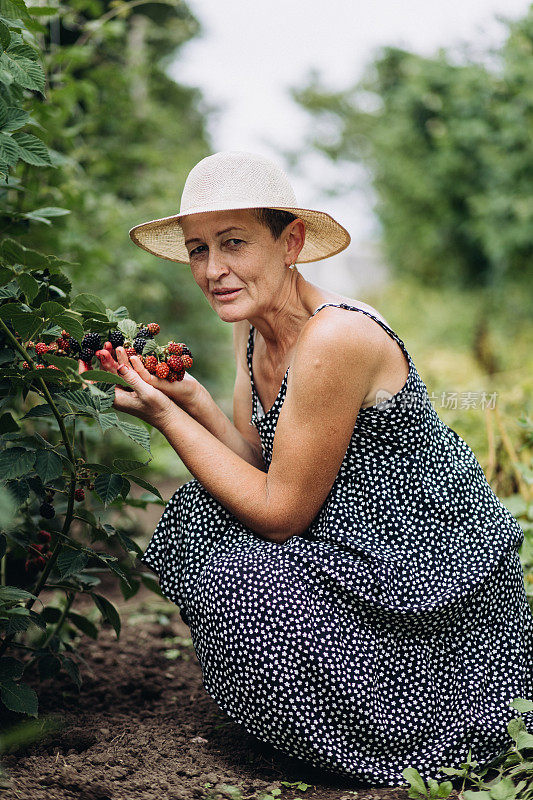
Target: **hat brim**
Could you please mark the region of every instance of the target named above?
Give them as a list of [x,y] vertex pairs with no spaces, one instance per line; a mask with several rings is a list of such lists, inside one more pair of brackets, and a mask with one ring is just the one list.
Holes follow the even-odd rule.
[[[288,211],[301,218],[306,223],[306,235],[304,245],[295,263],[307,263],[321,260],[337,254],[347,248],[351,241],[350,233],[326,212],[294,207],[254,206],[253,208],[262,207]],[[174,262],[189,264],[189,256],[184,239],[184,235],[179,220],[192,214],[178,214],[139,224],[130,229],[129,236],[135,244],[149,253]],[[225,210],[251,210],[252,207],[242,208],[224,209]]]

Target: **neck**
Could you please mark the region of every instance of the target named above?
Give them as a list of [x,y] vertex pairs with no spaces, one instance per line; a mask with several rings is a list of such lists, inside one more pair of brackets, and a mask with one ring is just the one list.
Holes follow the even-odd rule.
[[288,269],[281,291],[274,297],[268,307],[264,309],[256,316],[247,320],[259,331],[265,343],[267,354],[267,360],[271,362],[274,368],[283,361],[287,353],[293,346],[303,326],[315,309],[311,295],[311,286],[300,274],[296,269],[292,270]]

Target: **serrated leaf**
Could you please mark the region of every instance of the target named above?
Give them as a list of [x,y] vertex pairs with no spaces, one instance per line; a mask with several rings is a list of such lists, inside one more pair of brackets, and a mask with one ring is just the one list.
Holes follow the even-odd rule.
[[28,483],[24,478],[19,480],[12,480],[7,482],[6,487],[9,492],[14,499],[17,509],[28,499],[30,490]]
[[36,313],[29,311],[24,311],[19,304],[13,303],[8,303],[0,307],[0,317],[3,319],[9,319],[12,323],[15,329],[23,338],[28,339],[32,337],[40,328],[42,324],[42,320]]
[[9,28],[2,22],[0,22],[0,43],[1,47],[5,50],[9,47],[11,39],[11,34]]
[[4,451],[0,452],[0,480],[12,478],[17,478],[25,475],[32,471],[36,456],[35,452],[16,447],[12,447]]
[[18,297],[20,293],[18,286],[17,280],[11,280],[8,284],[3,286],[0,290],[0,300],[9,299]]
[[[52,166],[52,164],[48,150],[44,142],[37,137],[31,134],[20,132],[15,132],[12,138],[15,140],[20,152],[19,157],[28,164],[35,166]],[[36,69],[40,70],[39,65],[32,65],[29,70],[33,71]]]
[[73,300],[71,306],[73,310],[90,314],[95,313],[103,315],[107,319],[105,304],[102,301],[98,296],[85,293],[83,293],[76,296]]
[[14,106],[7,107],[7,112],[4,123],[1,128],[5,132],[11,132],[17,130],[27,124],[27,123],[30,118],[29,114],[21,108]]
[[64,548],[60,553],[57,559],[56,564],[62,579],[81,572],[88,562],[88,558],[86,554],[77,550],[70,548]]
[[106,621],[110,622],[114,629],[118,638],[120,637],[121,625],[120,617],[118,611],[109,600],[103,596],[93,592],[90,593],[93,598],[95,603]]
[[533,734],[528,733],[522,730],[518,735],[516,741],[516,746],[518,750],[533,750]]
[[67,616],[70,621],[80,630],[91,638],[96,640],[98,635],[98,631],[96,626],[90,620],[83,616],[74,612],[69,612]]
[[24,419],[35,417],[37,418],[42,417],[46,417],[53,416],[53,412],[51,406],[45,402],[44,404],[40,404],[33,407],[21,418]]
[[35,464],[35,469],[45,486],[63,474],[63,466],[61,458],[55,453],[49,450],[39,450],[36,455]]
[[82,325],[78,318],[66,312],[57,315],[53,320],[79,341],[83,338],[84,330]]
[[118,322],[117,326],[127,339],[133,340],[135,338],[137,331],[137,325],[134,320],[126,318],[127,319],[122,319]]
[[141,487],[147,490],[158,497],[159,499],[163,499],[158,489],[150,483],[144,479],[134,475],[126,475],[125,477],[132,481]]
[[113,314],[117,320],[122,320],[128,318],[129,313],[126,307],[125,306],[121,306],[116,309],[112,311]]
[[148,355],[157,351],[158,347],[157,343],[152,339],[148,339],[145,344],[143,350],[143,356],[144,356]]
[[130,438],[150,453],[150,436],[149,431],[144,428],[134,424],[120,420],[119,421],[119,428]]
[[98,475],[94,482],[96,492],[104,504],[107,505],[115,500],[120,494],[122,487],[122,476],[111,473]]
[[37,295],[39,290],[39,285],[36,279],[27,273],[23,273],[18,276],[17,280],[21,290],[26,296],[28,300],[31,304]]
[[6,679],[1,686],[1,698],[5,706],[10,710],[36,717],[38,712],[38,699],[36,693],[32,688],[25,684],[16,683],[10,679]]
[[24,602],[30,599],[37,599],[35,595],[26,590],[11,586],[0,586],[0,603]]
[[84,379],[98,381],[102,383],[117,385],[128,387],[129,385],[121,376],[105,371],[106,370],[91,369],[83,373],[81,377]]
[[42,357],[45,361],[55,365],[64,372],[68,372],[73,369],[75,373],[78,374],[78,362],[74,359],[67,356],[58,356],[51,353],[44,353]]
[[17,143],[12,137],[0,132],[0,160],[9,166],[14,166],[21,156],[21,151]]

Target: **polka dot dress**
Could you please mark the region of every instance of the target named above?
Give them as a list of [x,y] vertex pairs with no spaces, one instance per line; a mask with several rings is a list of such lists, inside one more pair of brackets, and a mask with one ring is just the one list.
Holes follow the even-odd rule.
[[[346,304],[327,304],[338,308],[368,314],[397,342],[408,360],[409,370],[405,386],[388,400],[360,410],[343,462],[325,503],[306,532],[281,544],[262,539],[233,516],[194,479],[185,484],[172,496],[141,560],[158,574],[162,593],[178,605],[191,634],[207,693],[246,730],[284,752],[327,770],[379,785],[407,786],[402,770],[415,766],[425,778],[446,779],[439,766],[456,766],[469,755],[483,764],[511,744],[505,726],[518,713],[508,705],[514,697],[533,698],[533,617],[527,601],[518,550],[524,538],[520,526],[491,489],[469,445],[439,418],[404,343],[387,325],[371,313]],[[252,372],[254,330],[251,326],[247,352],[253,399],[251,422],[259,431],[265,463],[270,464],[276,425],[286,395],[288,370],[272,408],[262,414]],[[522,714],[527,729],[533,731],[533,713]]]

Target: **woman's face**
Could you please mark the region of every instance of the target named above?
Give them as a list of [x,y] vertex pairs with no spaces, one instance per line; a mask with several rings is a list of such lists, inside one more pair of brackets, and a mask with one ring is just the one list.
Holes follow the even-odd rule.
[[204,293],[211,306],[223,321],[232,322],[256,316],[275,307],[282,286],[287,277],[287,266],[295,260],[303,244],[305,233],[304,223],[298,219],[289,224],[278,240],[274,240],[269,229],[256,220],[249,210],[228,211],[208,212],[184,216],[180,222],[189,254],[190,266],[194,279]]

